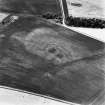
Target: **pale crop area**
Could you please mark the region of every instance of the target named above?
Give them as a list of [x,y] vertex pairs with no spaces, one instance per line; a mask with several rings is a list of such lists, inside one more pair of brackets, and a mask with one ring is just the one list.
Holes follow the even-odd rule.
[[67,2],[68,9],[69,11],[69,15],[71,15],[75,17],[85,17],[94,18],[98,18],[105,19],[105,0],[66,0]]

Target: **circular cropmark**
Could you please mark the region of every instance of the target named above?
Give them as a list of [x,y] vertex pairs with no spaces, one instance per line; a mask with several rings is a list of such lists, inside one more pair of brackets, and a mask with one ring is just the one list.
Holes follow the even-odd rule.
[[42,57],[46,59],[47,60],[51,61],[55,64],[61,64],[71,60],[71,56],[69,51],[69,54],[67,49],[64,48],[67,47],[64,43],[67,43],[65,42],[60,38],[57,38],[57,33],[51,29],[47,28],[39,28],[41,29],[36,29],[32,32],[29,34],[28,35],[25,39],[24,43],[25,45],[27,50],[32,53]]

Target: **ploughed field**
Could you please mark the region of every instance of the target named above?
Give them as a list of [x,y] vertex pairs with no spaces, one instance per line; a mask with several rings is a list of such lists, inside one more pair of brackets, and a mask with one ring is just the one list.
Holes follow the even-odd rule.
[[67,101],[77,103],[87,103],[91,102],[96,98],[102,93],[104,94],[104,89],[105,77],[104,72],[105,74],[105,44],[96,40],[83,35],[73,31],[65,28],[61,26],[56,25],[38,17],[26,16],[21,16],[15,21],[10,24],[5,24],[0,27],[0,85],[2,85],[20,89],[37,93],[57,98]]

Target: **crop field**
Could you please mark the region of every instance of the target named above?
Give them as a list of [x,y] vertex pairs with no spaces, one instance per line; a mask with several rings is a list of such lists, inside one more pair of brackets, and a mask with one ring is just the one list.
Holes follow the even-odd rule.
[[[53,97],[59,99],[75,103],[84,103],[91,102],[99,96],[104,90],[104,86],[105,80],[104,82],[105,58],[105,44],[94,39],[84,36],[83,35],[68,29],[64,28],[64,27],[53,24],[44,19],[37,17],[31,18],[33,17],[19,17],[18,20],[17,20],[5,27],[4,28],[0,33],[0,85],[7,86],[18,89],[45,95]],[[100,102],[99,104],[96,105],[100,105]]]
[[[27,91],[44,95],[52,97],[70,102],[82,104],[89,103],[93,102],[94,98],[98,100],[97,105],[100,105],[100,101],[98,96],[102,95],[105,96],[105,91],[104,87],[105,79],[105,51],[105,43],[99,41],[88,37],[76,32],[56,24],[54,24],[36,15],[41,15],[48,12],[57,13],[59,12],[59,8],[54,0],[30,0],[30,3],[23,2],[29,0],[16,0],[18,2],[13,2],[14,0],[10,0],[11,3],[6,0],[1,0],[0,9],[3,11],[10,13],[30,13],[37,14],[33,17],[27,16],[25,18],[24,14],[21,16],[19,15],[18,19],[14,21],[9,24],[3,24],[0,31],[0,85],[6,86]],[[80,4],[72,4],[80,7]]]
[[0,0],[0,10],[1,12],[5,12],[9,13],[7,12],[12,13],[25,13],[37,15],[40,15],[50,12],[54,14],[59,14],[60,10],[59,6],[57,2],[57,0],[29,0],[31,1],[27,0],[8,0],[10,1],[6,0]]
[[69,15],[71,15],[75,17],[82,17],[95,18],[104,19],[105,17],[105,8],[104,4],[105,6],[105,1],[103,0],[67,0],[68,9],[69,11]]

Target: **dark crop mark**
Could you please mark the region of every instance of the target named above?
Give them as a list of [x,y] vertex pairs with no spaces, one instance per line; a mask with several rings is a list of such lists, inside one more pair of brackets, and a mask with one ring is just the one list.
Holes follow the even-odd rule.
[[79,3],[71,3],[72,7],[73,6],[81,7],[83,5]]

